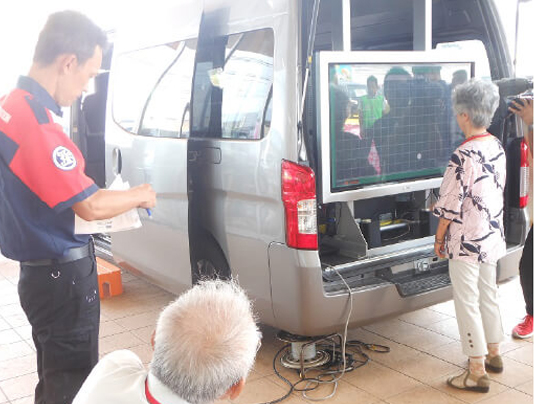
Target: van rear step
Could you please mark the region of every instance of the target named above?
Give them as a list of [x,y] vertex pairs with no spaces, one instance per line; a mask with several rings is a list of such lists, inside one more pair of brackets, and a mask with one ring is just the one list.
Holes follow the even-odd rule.
[[451,281],[448,272],[443,272],[443,273],[423,275],[415,277],[408,277],[395,281],[395,285],[399,294],[403,297],[407,297],[431,291],[451,285]]
[[96,256],[113,263],[113,256],[111,250],[111,237],[107,234],[95,234],[93,236]]

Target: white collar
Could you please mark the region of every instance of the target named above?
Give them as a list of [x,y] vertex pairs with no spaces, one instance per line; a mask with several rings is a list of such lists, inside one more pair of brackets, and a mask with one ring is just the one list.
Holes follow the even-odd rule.
[[178,396],[173,392],[166,386],[154,375],[150,372],[148,372],[148,380],[149,390],[153,397],[161,404],[189,404],[188,402]]

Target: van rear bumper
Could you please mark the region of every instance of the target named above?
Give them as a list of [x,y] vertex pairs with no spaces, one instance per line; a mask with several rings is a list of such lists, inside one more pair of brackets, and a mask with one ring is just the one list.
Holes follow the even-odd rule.
[[[342,330],[346,322],[350,303],[346,289],[341,289],[334,292],[326,292],[324,286],[321,265],[317,251],[308,251],[291,249],[284,244],[272,243],[269,248],[269,255],[273,313],[275,320],[275,327],[295,334],[311,336],[322,335]],[[394,284],[386,281],[352,289],[353,305],[352,312],[349,322],[349,327],[360,326],[443,302],[452,299],[452,287],[448,286],[409,297],[401,297]],[[502,282],[516,275],[522,247],[508,249],[508,254],[498,263],[498,281]]]

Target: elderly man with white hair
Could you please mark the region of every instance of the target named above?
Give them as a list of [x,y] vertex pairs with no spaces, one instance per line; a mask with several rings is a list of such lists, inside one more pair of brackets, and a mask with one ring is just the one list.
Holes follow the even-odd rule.
[[92,371],[74,400],[74,404],[120,403],[129,404],[209,404],[218,399],[235,399],[243,389],[246,378],[253,364],[261,336],[252,311],[251,303],[243,291],[236,283],[217,280],[201,282],[185,293],[163,310],[158,320],[154,340],[154,355],[147,371],[138,357],[130,350],[119,350],[105,356]]

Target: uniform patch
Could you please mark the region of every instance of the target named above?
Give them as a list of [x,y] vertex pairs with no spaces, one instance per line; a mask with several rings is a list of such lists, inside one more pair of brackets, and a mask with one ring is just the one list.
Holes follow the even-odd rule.
[[76,167],[77,163],[73,153],[70,150],[63,146],[59,146],[54,149],[52,157],[54,163],[56,167],[62,170],[67,171],[74,169]]
[[11,119],[11,115],[1,107],[0,108],[0,119],[2,119],[5,123],[9,123],[10,119]]

